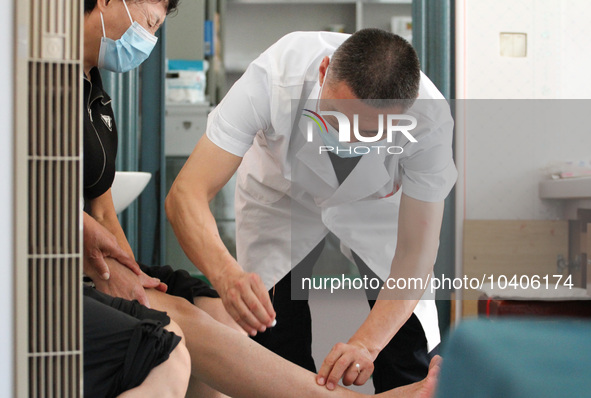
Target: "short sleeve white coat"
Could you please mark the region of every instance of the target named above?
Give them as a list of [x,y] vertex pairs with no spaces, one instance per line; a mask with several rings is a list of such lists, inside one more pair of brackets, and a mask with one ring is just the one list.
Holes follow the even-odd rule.
[[[331,231],[340,239],[342,252],[349,257],[352,249],[383,281],[388,277],[396,246],[397,220],[401,192],[419,200],[433,202],[444,200],[456,181],[457,173],[452,157],[453,121],[445,99],[429,79],[422,73],[418,100],[407,113],[418,117],[418,126],[411,132],[418,142],[413,144],[400,134],[396,143],[405,149],[401,155],[373,154],[364,156],[340,187],[327,153],[319,154],[317,149],[322,143],[316,135],[312,143],[306,141],[296,112],[306,101],[319,97],[319,66],[325,56],[330,56],[349,35],[329,32],[295,32],[285,36],[258,57],[208,117],[207,137],[220,148],[244,158],[238,170],[235,202],[236,210],[237,260],[246,271],[259,273],[267,288],[271,288],[296,265]],[[428,291],[414,311],[424,328],[430,349],[439,343],[436,308]]]

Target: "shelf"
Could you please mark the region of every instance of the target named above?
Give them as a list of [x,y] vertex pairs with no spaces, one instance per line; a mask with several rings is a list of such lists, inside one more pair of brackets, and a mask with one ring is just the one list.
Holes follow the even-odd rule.
[[410,5],[412,4],[412,0],[363,0],[360,2],[368,4],[406,4]]
[[304,4],[354,4],[358,2],[355,0],[291,0],[287,1],[283,0],[228,0],[228,4],[268,4],[281,5]]
[[[223,61],[226,74],[226,89],[229,89],[239,76],[247,69],[248,65],[270,46],[286,34],[296,31],[330,31],[334,25],[343,25],[345,33],[352,33],[363,28],[376,28],[392,31],[392,16],[411,17],[412,11],[412,0],[227,0],[224,34]],[[253,30],[252,26],[265,26],[264,30]]]
[[256,55],[249,56],[243,56],[242,59],[234,58],[227,56],[225,62],[225,72],[228,74],[241,74],[245,72],[250,63],[258,56],[258,52]]
[[539,184],[539,197],[542,199],[556,199],[564,201],[564,218],[573,220],[578,218],[578,209],[591,209],[591,177],[582,177],[580,178],[573,178],[541,181]]
[[197,109],[198,110],[203,109],[207,111],[211,108],[211,104],[205,101],[193,103],[183,102],[173,102],[167,101],[165,104],[165,108],[166,110],[186,112],[193,112]]
[[552,180],[542,181],[539,185],[539,196],[543,199],[591,199],[591,177],[582,177],[580,178],[575,178]]
[[283,0],[228,0],[228,3],[235,4],[353,4],[357,3],[372,4],[412,4],[412,0],[291,0],[287,1]]

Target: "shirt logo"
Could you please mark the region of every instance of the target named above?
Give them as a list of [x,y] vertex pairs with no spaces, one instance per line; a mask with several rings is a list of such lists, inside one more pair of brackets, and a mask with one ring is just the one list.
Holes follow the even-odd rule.
[[112,119],[111,117],[107,115],[102,115],[101,113],[101,118],[103,122],[109,130],[110,131],[112,131]]

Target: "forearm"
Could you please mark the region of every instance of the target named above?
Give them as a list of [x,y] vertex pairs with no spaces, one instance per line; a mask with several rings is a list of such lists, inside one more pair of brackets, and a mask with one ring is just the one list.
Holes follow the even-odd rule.
[[223,280],[233,272],[237,273],[242,272],[241,268],[229,252],[220,238],[216,222],[208,204],[230,179],[237,169],[242,159],[220,148],[209,140],[207,136],[203,136],[197,144],[193,152],[179,173],[168,194],[165,203],[166,214],[181,246],[188,257],[199,270],[204,273],[218,291]]
[[[392,264],[392,270],[387,281],[385,282],[376,302],[368,317],[348,342],[352,343],[358,343],[366,347],[375,359],[381,351],[410,317],[424,292],[428,278],[432,271],[435,258],[431,255],[420,255],[410,255],[403,258],[395,257]],[[400,289],[401,285],[393,282],[406,281],[406,288]]]
[[85,275],[95,279],[102,277],[104,278],[108,278],[107,276],[103,276],[98,274],[107,272],[108,276],[108,271],[104,270],[100,270],[95,267],[97,255],[92,256],[88,253],[92,253],[92,249],[87,251],[89,242],[93,241],[97,228],[101,229],[98,223],[90,214],[83,210],[83,233],[84,253],[83,270]]
[[216,221],[209,207],[209,197],[185,190],[182,185],[176,184],[171,190],[165,201],[166,213],[181,246],[187,256],[196,267],[207,277],[214,287],[227,275],[232,272],[238,272],[242,269],[226,248],[219,234]]
[[[412,198],[403,193],[399,211],[398,231],[396,252],[392,262],[390,275],[379,295],[378,300],[366,320],[349,342],[358,342],[366,347],[375,357],[386,345],[412,314],[426,287],[428,276],[432,273],[439,245],[439,234],[443,212],[443,202],[436,202],[432,203],[420,201]],[[404,286],[389,282],[406,281]]]
[[116,216],[112,217],[96,217],[95,219],[102,225],[110,232],[114,235],[120,247],[126,252],[135,260],[134,254],[123,230]]
[[369,315],[361,326],[347,343],[352,344],[359,344],[366,348],[371,354],[373,360],[375,360],[381,351],[410,317],[418,301],[414,300],[388,301],[390,300],[377,300]]
[[135,258],[124,232],[120,224],[115,210],[111,193],[111,188],[102,195],[94,199],[90,203],[91,216],[110,232],[110,233],[114,235],[120,248],[124,250],[131,258],[135,260]]
[[141,271],[131,255],[122,248],[114,234],[111,232],[102,224],[90,215],[90,213],[83,212],[84,252],[84,272],[94,280],[99,276],[104,280],[108,280],[110,276],[110,268],[105,261],[110,258],[127,267],[137,274]]

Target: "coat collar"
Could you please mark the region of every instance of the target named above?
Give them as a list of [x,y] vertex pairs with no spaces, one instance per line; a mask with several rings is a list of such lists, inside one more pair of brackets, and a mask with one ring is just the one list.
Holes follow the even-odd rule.
[[327,153],[319,153],[319,147],[324,144],[318,135],[314,133],[312,142],[305,142],[305,136],[298,134],[303,138],[304,144],[296,154],[296,158],[311,172],[305,175],[317,177],[316,183],[324,185],[318,192],[323,193],[315,196],[315,201],[319,206],[328,207],[363,199],[375,193],[390,181],[390,176],[385,165],[386,152],[374,153],[363,156],[357,165],[345,180],[339,185],[333,166]]
[[84,75],[84,85],[85,95],[88,99],[87,103],[88,107],[96,100],[101,99],[101,103],[104,105],[108,104],[111,100],[111,99],[104,90],[101,76],[98,68],[94,66],[89,72],[90,80]]
[[329,206],[361,200],[376,192],[390,181],[390,176],[386,168],[384,163],[386,155],[385,151],[381,151],[379,154],[375,153],[363,155],[360,161],[350,174],[337,189],[333,195],[326,201],[325,205]]

